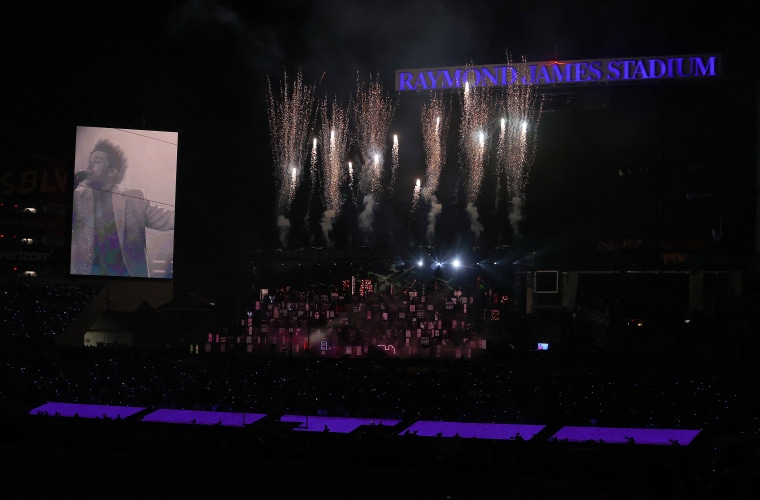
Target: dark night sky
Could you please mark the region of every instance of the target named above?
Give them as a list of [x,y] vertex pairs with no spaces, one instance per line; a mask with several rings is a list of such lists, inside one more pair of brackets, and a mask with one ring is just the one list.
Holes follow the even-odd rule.
[[[498,1],[320,1],[234,2],[193,0],[163,2],[136,0],[128,2],[19,2],[5,6],[0,20],[3,89],[0,100],[5,132],[0,147],[4,154],[41,154],[59,158],[72,158],[76,125],[180,131],[178,176],[175,276],[179,288],[218,293],[220,288],[240,286],[246,271],[245,249],[277,245],[275,186],[266,112],[267,77],[277,84],[285,71],[302,70],[307,83],[320,80],[315,97],[347,97],[355,88],[357,75],[377,74],[391,93],[396,69],[503,62],[507,51],[534,61],[686,54],[721,53],[725,78],[753,82],[757,77],[757,34],[747,27],[751,14],[721,5],[720,13],[689,2],[632,1],[626,2]],[[616,193],[600,193],[594,182],[618,169],[616,162],[636,164],[721,158],[722,152],[691,152],[710,122],[698,113],[686,120],[695,133],[689,138],[655,111],[669,108],[668,97],[651,90],[638,90],[625,97],[611,96],[611,113],[596,121],[571,113],[545,114],[531,186],[534,201],[542,195],[543,202],[531,204],[533,227],[545,226],[554,239],[567,238],[567,221],[550,222],[557,212],[566,212],[569,219],[579,215],[568,204],[600,212]],[[418,100],[402,97],[392,127],[402,138],[419,132]],[[401,146],[400,166],[408,177],[423,175],[421,143]],[[731,136],[747,149],[729,158],[753,162],[755,131],[743,128]],[[754,126],[754,95],[728,97],[727,102],[748,108],[737,113],[745,125]],[[601,220],[572,232],[609,230],[610,222]],[[407,207],[384,214],[402,227]],[[731,120],[732,112],[717,105],[716,117]],[[632,100],[658,103],[654,112]],[[626,136],[637,136],[639,144],[624,141]],[[646,148],[659,143],[654,153]],[[656,123],[656,133],[646,123]]]

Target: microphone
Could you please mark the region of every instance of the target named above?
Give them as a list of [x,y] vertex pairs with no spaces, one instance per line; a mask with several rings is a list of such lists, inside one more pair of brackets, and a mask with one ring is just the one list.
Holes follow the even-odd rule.
[[80,183],[88,178],[88,173],[85,171],[79,171],[75,173],[74,182],[74,187],[76,188]]

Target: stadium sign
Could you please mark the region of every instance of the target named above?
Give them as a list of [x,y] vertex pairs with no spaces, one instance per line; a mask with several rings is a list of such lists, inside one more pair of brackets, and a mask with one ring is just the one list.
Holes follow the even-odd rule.
[[47,252],[37,251],[11,250],[4,251],[0,251],[0,260],[27,262],[46,262],[53,256],[53,249]]
[[514,63],[400,70],[396,70],[395,85],[397,91],[443,90],[463,88],[466,81],[472,86],[501,87],[523,84],[546,85],[569,85],[630,82],[636,82],[718,77],[720,73],[720,55],[692,55],[690,56],[665,56],[613,59],[605,59]]

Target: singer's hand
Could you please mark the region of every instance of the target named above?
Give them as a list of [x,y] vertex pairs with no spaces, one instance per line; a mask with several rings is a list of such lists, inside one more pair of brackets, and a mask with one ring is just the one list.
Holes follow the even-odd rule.
[[83,186],[88,186],[87,179],[89,175],[86,171],[78,171],[75,175],[74,183],[74,187]]

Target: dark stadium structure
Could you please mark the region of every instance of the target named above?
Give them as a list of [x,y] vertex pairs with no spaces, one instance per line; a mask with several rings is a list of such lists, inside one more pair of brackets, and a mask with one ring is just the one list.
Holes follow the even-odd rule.
[[[247,244],[223,256],[242,270],[234,286],[212,298],[197,292],[182,263],[193,254],[196,235],[176,234],[175,279],[155,281],[69,276],[73,166],[58,158],[3,157],[0,190],[0,303],[3,307],[0,400],[5,431],[0,448],[10,465],[3,471],[18,478],[7,491],[20,498],[33,482],[41,493],[54,494],[73,475],[86,473],[94,497],[189,496],[244,493],[253,496],[329,494],[330,498],[502,498],[506,497],[621,498],[753,498],[757,491],[758,396],[755,360],[759,316],[758,83],[724,68],[719,79],[681,82],[600,83],[541,87],[544,98],[541,130],[518,238],[500,211],[482,211],[483,235],[473,239],[459,197],[442,219],[436,245],[423,245],[411,222],[400,243],[389,236],[397,229],[379,228],[375,245],[354,244],[345,226],[339,244],[311,245]],[[545,426],[535,436],[503,439],[402,433],[427,421]],[[300,432],[290,416],[372,419],[352,432]],[[45,405],[60,403],[135,408],[134,417],[48,414]],[[642,443],[632,433],[666,429],[696,432],[693,442]],[[211,412],[214,423],[147,421],[155,411]],[[267,416],[241,425],[222,425],[222,415]],[[599,431],[582,440],[562,439],[579,427]],[[419,104],[417,91],[401,100]],[[399,422],[381,428],[374,419]],[[605,435],[599,429],[628,429]],[[459,173],[441,183],[460,181]]]

